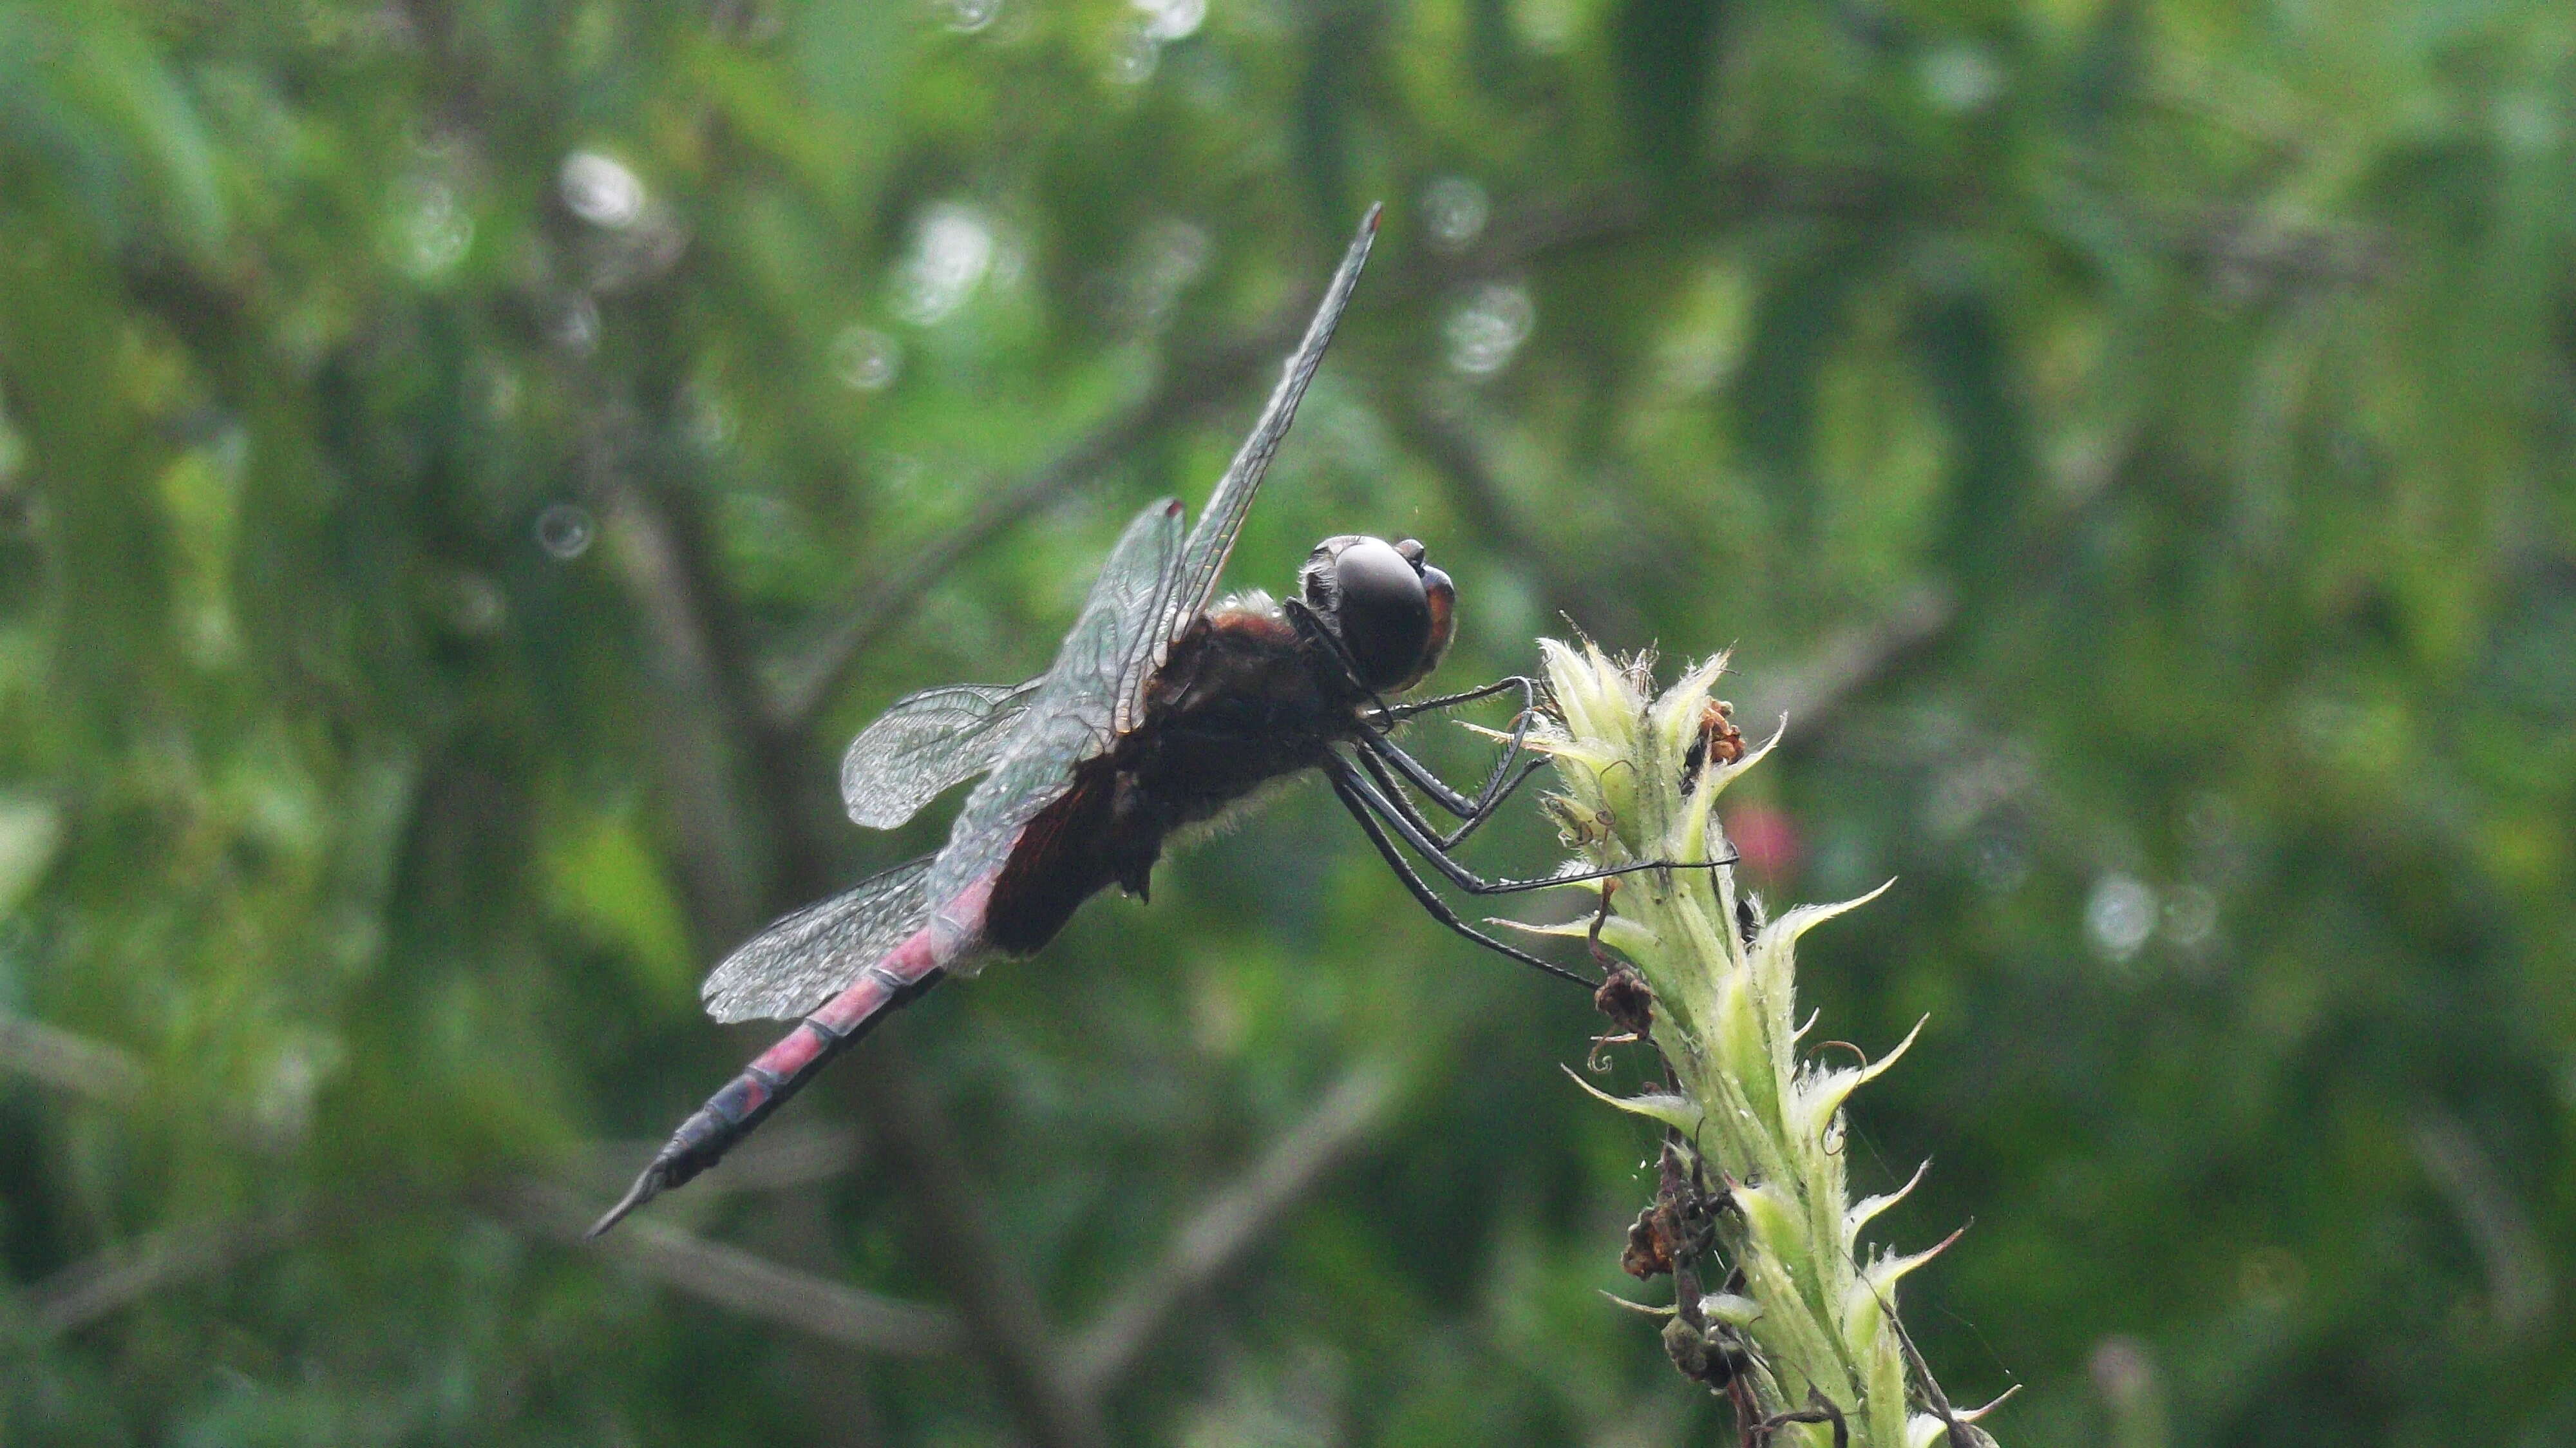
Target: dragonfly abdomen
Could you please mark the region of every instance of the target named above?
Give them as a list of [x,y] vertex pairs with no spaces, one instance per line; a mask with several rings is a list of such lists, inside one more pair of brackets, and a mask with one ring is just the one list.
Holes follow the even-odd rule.
[[650,1198],[690,1180],[714,1164],[736,1143],[813,1078],[829,1060],[867,1034],[877,1023],[934,986],[945,973],[940,931],[935,925],[923,928],[880,960],[864,968],[856,981],[803,1019],[789,1033],[756,1058],[684,1122],[638,1178],[628,1194],[589,1230],[596,1237]]

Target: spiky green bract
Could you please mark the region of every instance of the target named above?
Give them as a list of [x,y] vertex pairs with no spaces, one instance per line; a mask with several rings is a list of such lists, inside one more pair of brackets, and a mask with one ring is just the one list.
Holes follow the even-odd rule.
[[[1872,898],[1794,910],[1765,922],[1754,902],[1740,899],[1732,868],[1640,872],[1619,878],[1600,937],[1634,963],[1654,995],[1653,1038],[1675,1075],[1675,1088],[1613,1103],[1673,1129],[1735,1206],[1720,1219],[1720,1253],[1743,1274],[1741,1290],[1704,1312],[1749,1337],[1759,1364],[1751,1378],[1766,1413],[1807,1408],[1811,1387],[1843,1411],[1854,1448],[1920,1448],[1943,1435],[1927,1384],[1909,1383],[1906,1352],[1887,1320],[1900,1279],[1931,1256],[1863,1251],[1861,1229],[1904,1192],[1852,1204],[1844,1176],[1842,1106],[1853,1091],[1891,1065],[1914,1037],[1875,1061],[1855,1065],[1798,1059],[1793,946],[1805,931]],[[1706,744],[1712,685],[1724,669],[1723,655],[1691,668],[1669,690],[1654,696],[1649,660],[1613,661],[1595,648],[1541,641],[1555,717],[1533,733],[1532,744],[1550,755],[1565,790],[1555,804],[1569,842],[1594,865],[1723,859],[1728,851],[1713,805],[1727,787],[1768,753],[1768,743],[1729,760]],[[1826,1445],[1829,1426],[1784,1424],[1779,1442]],[[1592,924],[1584,919],[1556,929],[1579,936]]]

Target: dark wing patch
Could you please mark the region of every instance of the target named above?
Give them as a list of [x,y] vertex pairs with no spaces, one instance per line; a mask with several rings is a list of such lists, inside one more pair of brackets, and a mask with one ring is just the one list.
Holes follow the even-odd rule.
[[930,911],[926,886],[934,857],[922,857],[872,875],[846,891],[786,915],[732,953],[708,975],[700,991],[709,1016],[720,1022],[801,1017],[856,981],[860,973],[923,927]]
[[942,904],[1000,869],[1028,821],[1073,785],[1075,765],[1106,751],[1114,741],[1117,693],[1136,632],[1156,624],[1146,604],[1163,589],[1181,543],[1178,504],[1167,501],[1150,506],[1129,525],[1092,586],[1083,609],[1012,736],[1011,747],[970,796],[931,872],[929,898]]
[[991,945],[1016,956],[1034,953],[1056,934],[1083,900],[1114,881],[1115,871],[1105,846],[1116,777],[1105,757],[1089,761],[1079,770],[1076,785],[1031,818],[1001,871],[986,909],[985,930]]

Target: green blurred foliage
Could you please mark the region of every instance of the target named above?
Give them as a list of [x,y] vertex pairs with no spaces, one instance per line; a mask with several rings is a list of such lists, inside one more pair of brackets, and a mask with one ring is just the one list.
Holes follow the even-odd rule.
[[[762,1039],[704,1023],[691,979],[767,914],[936,841],[937,819],[879,839],[837,821],[838,744],[902,691],[1040,668],[1116,527],[1149,497],[1203,498],[1356,214],[1389,201],[1378,257],[1233,565],[1238,584],[1278,586],[1317,536],[1415,533],[1462,584],[1466,635],[1444,678],[1523,670],[1560,609],[1612,645],[1740,649],[1740,700],[1807,703],[1757,796],[1781,899],[1897,889],[1811,943],[1807,985],[1831,1034],[1880,1049],[1928,1012],[1926,1038],[1855,1123],[1864,1190],[1937,1165],[1887,1230],[1906,1247],[1977,1224],[1907,1301],[1922,1346],[1959,1402],[2025,1386],[1994,1427],[2007,1444],[2559,1443],[2574,1438],[2576,990],[2576,387],[2576,18],[2549,3],[1672,3],[1668,0],[939,0],[60,6],[0,4],[0,1010],[125,1054],[131,1090],[25,1069],[0,1079],[0,1438],[12,1444],[995,1442],[1020,1429],[973,1361],[867,1358],[695,1300],[528,1225],[510,1184],[540,1176],[597,1197]],[[1311,786],[1164,868],[1152,906],[1098,902],[1042,958],[932,996],[889,1031],[958,1134],[1001,1240],[1059,1323],[1080,1325],[1354,1061],[1398,1063],[1397,1115],[1108,1395],[1114,1440],[1198,1444],[1728,1442],[1610,1289],[1647,1142],[1562,1079],[1598,1023],[1576,994],[1479,956],[1425,920]],[[862,1144],[852,1170],[772,1191],[695,1186],[652,1211],[836,1282],[935,1300],[900,1231],[908,1184]],[[60,1331],[66,1283],[211,1232],[227,1249]],[[1476,846],[1496,869],[1543,868],[1557,847],[1531,810]],[[849,1120],[854,1087],[831,1078],[770,1130]],[[851,668],[799,671],[855,619],[869,626]],[[1474,769],[1472,738],[1420,730],[1445,767]]]

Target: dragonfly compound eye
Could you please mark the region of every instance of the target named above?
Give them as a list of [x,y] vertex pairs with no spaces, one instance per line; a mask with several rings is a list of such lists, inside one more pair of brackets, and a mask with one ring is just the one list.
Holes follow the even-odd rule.
[[1432,610],[1422,575],[1398,550],[1379,538],[1362,538],[1346,547],[1334,562],[1334,622],[1367,687],[1378,690],[1392,689],[1416,676],[1433,628]]
[[1437,567],[1424,567],[1421,571],[1431,615],[1428,639],[1406,687],[1432,672],[1438,665],[1454,635],[1456,589],[1447,574]]

